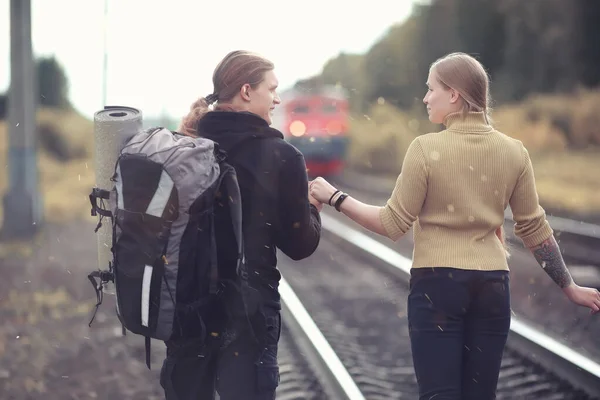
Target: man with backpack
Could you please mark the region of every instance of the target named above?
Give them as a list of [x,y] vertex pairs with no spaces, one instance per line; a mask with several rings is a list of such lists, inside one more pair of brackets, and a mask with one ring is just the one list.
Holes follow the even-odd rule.
[[[224,304],[204,321],[209,332],[205,340],[198,338],[167,342],[168,352],[160,378],[168,399],[213,399],[215,387],[222,400],[247,399],[274,399],[279,380],[277,349],[281,331],[280,298],[277,287],[281,275],[277,269],[276,249],[278,248],[293,260],[300,260],[309,256],[316,250],[320,237],[320,204],[309,196],[306,168],[302,154],[283,139],[282,133],[270,127],[272,110],[280,102],[276,93],[277,85],[273,64],[259,55],[244,51],[234,51],[226,56],[216,68],[213,77],[214,93],[193,103],[179,130],[182,134],[210,139],[227,155],[227,161],[235,170],[241,196],[244,250],[249,284],[248,302],[255,305],[246,305],[248,319],[240,311],[244,300],[236,290],[224,290]],[[238,252],[234,233],[231,228],[229,202],[217,201],[215,205],[215,232],[219,273],[224,280],[234,279]],[[209,111],[209,104],[217,102],[215,110]]]
[[[279,380],[277,357],[277,347],[281,331],[280,298],[277,287],[281,275],[277,269],[276,247],[296,261],[310,256],[316,249],[320,238],[320,204],[308,195],[308,181],[304,159],[301,153],[285,141],[281,132],[270,127],[272,110],[280,101],[276,93],[277,85],[273,64],[259,55],[244,51],[234,51],[226,56],[216,68],[213,77],[214,93],[193,103],[188,116],[183,120],[180,130],[184,134],[203,137],[214,141],[227,155],[227,159],[236,171],[242,203],[243,237],[249,284],[257,298],[257,311],[249,314],[250,324],[244,328],[243,317],[231,324],[231,318],[226,321],[220,318],[231,313],[217,313],[214,320],[225,325],[221,335],[216,338],[219,348],[211,354],[206,345],[196,351],[182,350],[181,356],[175,355],[179,348],[174,344],[165,362],[161,379],[168,399],[212,399],[214,378],[221,400],[248,399],[274,399]],[[235,241],[228,221],[227,202],[223,202],[224,207],[215,211],[219,271],[226,279],[235,273],[236,255]],[[209,104],[218,103],[213,111],[208,110]]]
[[177,133],[158,127],[137,133],[123,147],[116,163],[112,191],[94,188],[90,196],[93,214],[112,218],[112,260],[107,271],[94,271],[89,275],[101,304],[103,283],[115,282],[118,316],[124,329],[144,336],[146,341],[146,364],[150,367],[150,342],[152,338],[165,341],[168,351],[159,377],[167,400],[213,400],[217,391],[221,400],[273,400],[279,381],[277,353],[281,329],[280,302],[276,250],[280,250],[293,260],[301,260],[311,255],[319,245],[321,225],[319,213],[322,205],[310,196],[304,158],[298,150],[284,140],[281,132],[270,127],[272,111],[279,101],[273,63],[258,55],[244,50],[228,53],[215,69],[213,77],[214,93],[195,101]]

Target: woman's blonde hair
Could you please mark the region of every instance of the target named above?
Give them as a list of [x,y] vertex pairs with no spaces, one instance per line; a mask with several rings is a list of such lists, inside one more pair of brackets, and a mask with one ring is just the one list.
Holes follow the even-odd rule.
[[225,103],[231,101],[245,84],[249,84],[252,88],[256,88],[265,78],[265,73],[274,69],[274,64],[270,61],[258,54],[248,51],[237,50],[239,51],[233,51],[226,55],[216,67],[213,74],[213,85],[214,89],[212,94],[200,98],[191,105],[189,113],[184,117],[178,130],[181,133],[192,136],[197,136],[197,125],[199,121],[209,110],[209,105],[215,102]]
[[483,112],[488,124],[491,124],[491,100],[489,88],[490,84],[489,77],[485,69],[481,63],[473,57],[465,53],[456,52],[447,55],[437,60],[430,65],[430,70],[434,71],[439,82],[448,89],[452,89],[456,91],[464,101],[463,113],[465,114],[471,111],[476,112]]

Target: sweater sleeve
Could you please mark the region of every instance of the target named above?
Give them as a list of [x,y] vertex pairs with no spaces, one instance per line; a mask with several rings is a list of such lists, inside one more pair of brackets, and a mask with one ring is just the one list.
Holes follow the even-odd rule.
[[523,242],[528,247],[532,247],[538,245],[547,239],[552,236],[553,232],[546,218],[545,210],[540,206],[535,181],[534,173],[532,163],[527,149],[523,146],[522,148],[523,156],[523,165],[522,170],[509,201],[515,223],[515,233]]
[[384,207],[381,209],[379,217],[388,235],[392,240],[396,241],[410,229],[420,212],[426,196],[427,190],[427,175],[428,175],[424,151],[417,137],[410,145],[405,155],[401,171],[391,196]]

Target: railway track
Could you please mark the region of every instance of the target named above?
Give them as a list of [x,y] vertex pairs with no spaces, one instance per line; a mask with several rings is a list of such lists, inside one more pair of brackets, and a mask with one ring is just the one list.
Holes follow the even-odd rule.
[[[323,388],[315,397],[289,397],[285,398],[362,399],[395,399],[416,398],[418,394],[412,366],[406,316],[407,276],[410,260],[388,247],[332,217],[327,212],[322,214],[324,232],[321,244],[314,256],[300,263],[294,263],[281,256],[281,270],[287,281],[282,282],[281,290],[284,307],[284,320],[293,326],[290,330],[295,343],[302,343],[300,353],[304,356],[301,368],[312,370]],[[498,384],[498,399],[600,399],[600,366],[514,318]]]
[[279,355],[278,360],[280,368],[280,384],[277,390],[277,399],[286,400],[298,399],[315,400],[329,398],[323,383],[317,377],[317,372],[308,361],[304,353],[303,346],[298,344],[297,341],[301,336],[294,335],[290,329],[289,324],[284,322],[282,326],[282,332],[279,344]]

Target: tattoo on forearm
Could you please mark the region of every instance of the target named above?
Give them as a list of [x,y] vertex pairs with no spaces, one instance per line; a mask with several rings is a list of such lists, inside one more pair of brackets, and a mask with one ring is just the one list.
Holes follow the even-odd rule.
[[572,278],[565,264],[559,247],[554,237],[551,237],[538,246],[531,248],[533,255],[544,270],[557,285],[562,288],[566,287],[572,282]]

